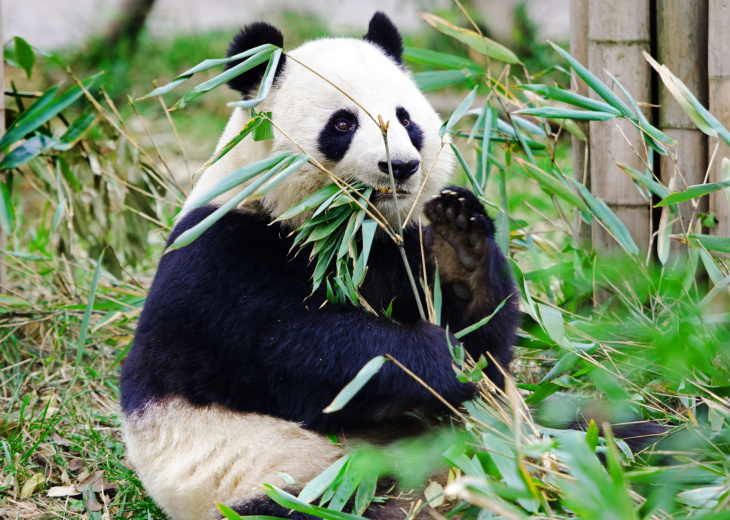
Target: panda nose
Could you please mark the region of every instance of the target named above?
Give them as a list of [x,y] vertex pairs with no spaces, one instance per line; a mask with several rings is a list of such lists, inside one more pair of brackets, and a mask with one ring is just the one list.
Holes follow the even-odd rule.
[[[400,181],[404,181],[411,176],[418,170],[420,163],[418,160],[414,160],[406,162],[398,160],[392,160],[391,162],[394,179]],[[388,166],[388,162],[382,161],[377,164],[382,172],[389,173]]]

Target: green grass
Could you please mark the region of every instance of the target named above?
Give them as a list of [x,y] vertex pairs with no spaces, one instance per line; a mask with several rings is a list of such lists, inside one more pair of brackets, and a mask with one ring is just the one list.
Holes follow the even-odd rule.
[[[482,138],[474,116],[465,117],[456,125],[454,140],[478,181],[472,184],[465,172],[457,172],[458,181],[482,192],[489,211],[500,225],[500,239],[513,263],[525,311],[513,374],[505,393],[496,392],[482,379],[482,399],[458,414],[457,435],[445,435],[352,457],[333,475],[325,498],[354,478],[364,486],[374,470],[395,472],[407,485],[415,487],[434,467],[412,461],[445,461],[453,468],[449,499],[437,509],[448,518],[483,519],[496,510],[505,518],[725,518],[730,498],[730,320],[728,312],[727,238],[674,237],[686,244],[663,264],[632,253],[632,244],[610,210],[571,181],[570,140],[540,117],[490,132],[492,167],[487,181],[477,165]],[[91,92],[98,106],[85,99],[33,130],[36,137],[60,136],[66,125],[88,111],[96,116],[89,131],[68,150],[52,146],[18,168],[1,171],[0,224],[11,230],[7,258],[9,284],[0,297],[0,513],[10,517],[111,518],[163,518],[126,463],[119,430],[118,381],[120,363],[131,345],[136,321],[186,187],[185,162],[170,125],[156,100],[138,101],[139,119],[125,97],[142,95],[197,62],[221,55],[230,35],[217,33],[155,41],[144,37],[134,59],[108,60],[104,89]],[[673,436],[636,457],[611,438],[610,426],[600,438],[594,425],[579,433],[566,428],[577,412],[553,404],[571,403],[565,393],[605,402],[597,419],[650,421],[668,425]],[[474,61],[476,75],[446,89],[461,98],[478,82],[477,106],[488,102],[498,114],[508,102],[523,108],[530,106],[520,92],[495,83],[497,67],[479,72],[487,57],[446,36],[432,31],[406,39],[414,47],[433,48]],[[234,97],[218,88],[173,116],[193,171],[210,153],[229,112],[224,103]],[[595,251],[574,232],[573,211],[611,231],[619,247],[614,255]],[[322,23],[283,15],[283,27],[291,49],[300,40],[325,33]],[[19,90],[43,89],[65,77],[47,61],[36,64],[34,83],[17,83]],[[79,56],[68,58],[81,78],[98,71],[99,64]],[[637,181],[662,199],[670,192],[649,175],[637,174]],[[270,487],[269,495],[293,508],[323,514]],[[531,57],[524,69],[535,74],[559,55]],[[11,121],[29,105],[29,98],[8,98]],[[608,95],[605,112],[631,120]],[[645,126],[653,145],[662,147],[662,133]],[[432,487],[420,500],[438,500],[443,489]],[[185,91],[184,87],[165,98],[169,107]],[[470,361],[463,377],[481,378]],[[420,66],[420,71],[448,70],[448,66]],[[456,12],[449,19],[466,27]],[[517,79],[536,84],[534,76]],[[161,153],[150,143],[146,127]]]

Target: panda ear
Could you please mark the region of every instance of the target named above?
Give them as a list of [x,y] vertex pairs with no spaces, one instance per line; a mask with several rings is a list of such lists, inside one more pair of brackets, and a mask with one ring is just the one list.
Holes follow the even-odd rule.
[[399,64],[402,64],[403,45],[401,35],[396,27],[387,15],[382,12],[378,11],[374,15],[370,21],[368,31],[364,36],[363,39],[379,46],[385,53]]
[[[283,35],[278,29],[268,23],[257,22],[246,26],[236,34],[227,49],[227,58],[261,45],[272,44],[279,47],[283,47]],[[241,93],[244,98],[249,97],[260,84],[267,66],[266,62],[229,80],[227,84],[233,89]],[[274,78],[279,75],[287,58],[282,54]],[[225,70],[229,70],[244,60],[237,60],[226,64]]]

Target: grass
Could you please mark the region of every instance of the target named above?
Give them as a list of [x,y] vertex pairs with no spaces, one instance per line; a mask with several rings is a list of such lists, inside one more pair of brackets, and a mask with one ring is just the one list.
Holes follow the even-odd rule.
[[[378,461],[378,471],[397,466],[410,484],[433,469],[413,462],[445,459],[452,468],[447,500],[438,509],[446,517],[485,519],[495,512],[506,518],[724,518],[730,501],[730,320],[728,313],[726,239],[711,240],[684,233],[673,239],[688,244],[662,262],[638,256],[612,212],[572,182],[569,141],[553,112],[521,120],[513,113],[489,133],[489,176],[483,168],[484,120],[474,114],[463,117],[454,128],[454,138],[476,181],[460,170],[458,179],[483,195],[500,228],[500,242],[509,253],[522,294],[524,318],[511,382],[504,393],[495,392],[470,362],[461,375],[480,382],[483,398],[458,414],[459,433],[353,457],[333,474],[325,498],[346,482],[364,482],[373,469],[360,461]],[[7,264],[10,282],[0,295],[0,516],[11,518],[163,518],[126,464],[120,436],[117,381],[120,365],[131,344],[136,320],[187,184],[185,157],[159,104],[152,100],[136,103],[139,118],[125,96],[147,93],[154,77],[164,83],[195,62],[220,55],[229,37],[216,33],[166,41],[142,40],[139,56],[128,62],[110,61],[104,90],[94,90],[60,115],[35,127],[34,136],[58,137],[69,123],[88,111],[95,116],[90,129],[67,150],[54,145],[17,168],[2,170],[0,223],[10,230]],[[506,103],[539,110],[503,81],[505,69],[492,63],[481,51],[439,34],[440,50],[473,60],[475,74],[447,87],[461,98],[478,83],[477,102],[501,114]],[[193,171],[210,151],[228,113],[220,88],[196,101],[173,118]],[[601,416],[617,423],[632,419],[667,424],[673,435],[665,442],[635,457],[622,442],[613,442],[610,426],[599,436]],[[611,232],[620,248],[614,255],[592,249],[574,231],[573,211]],[[564,394],[601,397],[606,407],[581,432],[566,427],[579,415]],[[46,61],[36,66],[35,85],[14,76],[18,90],[35,90],[63,77]],[[323,33],[322,25],[312,20],[284,29],[295,40]],[[650,174],[636,173],[637,184],[662,199],[671,192]],[[292,508],[323,513],[271,487],[268,494]],[[29,98],[9,97],[11,121],[28,106]],[[621,113],[620,104],[608,96],[604,113],[631,120],[634,113]],[[98,63],[72,59],[80,78],[97,71]],[[432,484],[420,505],[443,499],[444,488]],[[663,147],[662,135],[647,127],[651,146]],[[418,65],[419,72],[450,71],[447,65]],[[517,71],[519,81],[536,83],[536,78]],[[604,86],[589,78],[588,84],[599,94]],[[408,43],[426,48],[416,36]],[[541,101],[553,103],[550,92]],[[177,93],[165,99],[170,107]]]

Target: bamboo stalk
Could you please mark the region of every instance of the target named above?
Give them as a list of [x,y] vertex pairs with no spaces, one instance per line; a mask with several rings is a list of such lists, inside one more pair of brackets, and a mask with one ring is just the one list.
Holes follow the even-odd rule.
[[[658,61],[664,64],[688,86],[703,106],[707,106],[708,96],[707,44],[708,40],[708,0],[658,0],[657,15]],[[685,190],[689,185],[702,184],[706,173],[708,157],[707,138],[693,123],[690,118],[661,83],[659,90],[659,127],[670,137],[678,141],[676,165],[669,156],[663,156],[660,161],[661,180],[667,186],[673,178],[675,190]],[[681,233],[692,229],[691,216],[708,210],[708,196],[694,201],[689,201],[678,205],[682,222],[674,225],[673,233]],[[682,247],[679,243],[673,243],[672,248],[676,250]]]
[[[4,252],[7,248],[7,237],[4,231],[0,227],[0,291],[5,289],[7,282],[7,273],[6,260]],[[4,95],[0,95],[0,138],[4,135],[5,129],[5,110]],[[0,86],[4,93],[4,57],[3,53],[4,49],[0,44]],[[3,42],[2,19],[2,0],[0,0],[0,42]],[[0,182],[4,181],[3,176],[0,176]],[[0,159],[2,155],[0,152]]]
[[[584,0],[571,0],[570,7],[570,53],[583,65],[588,66],[588,44],[589,4]],[[584,122],[577,122],[586,137],[586,142],[572,135],[573,177],[590,189],[590,174],[587,159],[587,145],[590,141],[589,125]],[[577,238],[584,243],[590,243],[591,235],[591,226],[582,220],[580,210],[574,209],[574,226],[579,236]],[[572,74],[572,86],[580,95],[589,96],[589,89],[586,83],[576,75]]]
[[[726,128],[730,128],[730,61],[728,57],[730,53],[730,6],[726,0],[709,0],[708,19],[708,63],[709,107],[710,111]],[[710,194],[709,209],[718,218],[718,225],[712,232],[716,235],[726,237],[730,236],[730,206],[726,189]],[[721,158],[730,156],[730,148],[721,140],[718,152],[710,171],[710,182],[722,181]],[[709,144],[709,153],[711,154],[717,140],[713,138]]]
[[[588,7],[590,14],[588,28],[588,64],[590,69],[610,86],[612,82],[604,71],[611,71],[637,100],[645,102],[650,100],[650,68],[641,53],[650,49],[650,0],[590,0]],[[643,152],[643,144],[637,129],[628,122],[611,120],[607,122],[590,122],[590,135],[589,160],[592,193],[604,200],[626,226],[640,250],[645,254],[648,250],[652,228],[650,203],[642,198],[630,178],[622,173],[616,165],[617,160],[643,172],[645,166],[632,150],[632,145]],[[599,226],[594,224],[592,233],[594,248],[604,251],[618,251],[621,247]],[[614,93],[623,98],[618,87],[613,86]],[[650,117],[648,109],[644,108],[645,116]],[[622,133],[633,142],[628,143]]]

